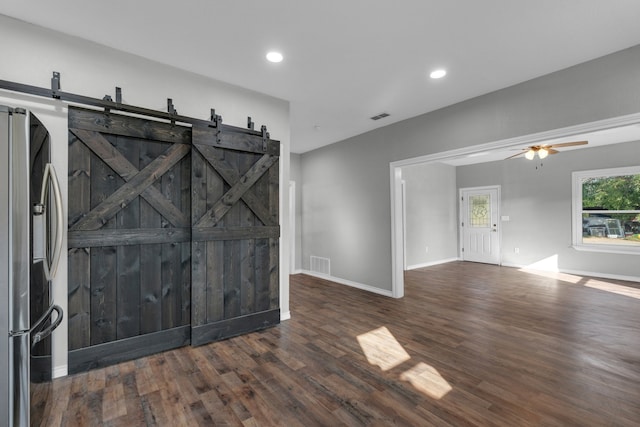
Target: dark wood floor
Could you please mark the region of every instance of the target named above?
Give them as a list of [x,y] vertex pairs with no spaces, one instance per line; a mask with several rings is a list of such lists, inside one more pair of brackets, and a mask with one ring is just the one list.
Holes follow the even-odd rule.
[[272,329],[200,347],[189,347],[54,381],[54,401],[48,412],[48,426],[194,426],[198,425],[267,426],[405,425],[410,426],[640,426],[640,284],[562,275],[541,275],[510,268],[457,262],[406,273],[406,297],[399,301],[302,275],[291,276],[291,319]]

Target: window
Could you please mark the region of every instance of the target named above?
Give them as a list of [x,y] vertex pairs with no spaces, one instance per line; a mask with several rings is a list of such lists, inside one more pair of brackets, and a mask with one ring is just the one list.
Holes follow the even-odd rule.
[[469,218],[470,226],[476,228],[488,228],[490,225],[490,195],[473,195],[469,197],[470,202],[469,205]]
[[634,167],[573,172],[573,244],[576,249],[603,252],[625,253],[640,254],[640,166]]

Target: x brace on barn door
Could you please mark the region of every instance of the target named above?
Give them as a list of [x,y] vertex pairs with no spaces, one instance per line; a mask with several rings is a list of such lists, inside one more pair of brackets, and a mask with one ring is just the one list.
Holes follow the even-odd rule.
[[251,227],[254,231],[254,237],[272,238],[279,235],[279,226],[272,218],[268,208],[250,188],[277,161],[277,157],[264,155],[242,178],[231,164],[220,158],[213,147],[194,143],[195,148],[199,151],[211,166],[231,188],[194,226],[192,240],[203,240],[229,238],[245,235],[251,229],[247,227],[237,227],[214,231],[210,228],[215,226],[229,209],[240,199],[245,202],[248,207],[265,226],[259,228]]
[[216,158],[212,147],[195,145],[213,168],[228,184],[232,186],[198,222],[194,227],[211,227],[217,224],[238,200],[241,198],[262,221],[266,225],[274,225],[269,217],[265,206],[255,197],[253,193],[247,192],[258,180],[278,159],[278,157],[264,154],[241,178],[234,168],[227,164],[223,160]]
[[185,216],[179,211],[151,185],[191,151],[186,144],[178,144],[171,146],[162,154],[141,171],[139,171],[111,146],[107,140],[96,132],[88,132],[70,128],[70,132],[77,136],[127,182],[77,222],[71,226],[70,231],[83,230],[94,230],[99,228],[140,194],[176,226],[186,226],[188,222]]
[[[99,157],[103,159],[125,182],[131,182],[135,178],[139,177],[142,172],[134,166],[98,132],[79,129],[70,129],[70,131]],[[147,201],[176,227],[185,227],[189,225],[189,219],[178,209],[166,199],[156,187],[149,186],[142,189],[141,194]],[[165,151],[164,156],[172,159],[170,164],[163,165],[158,162],[148,165],[144,170],[147,175],[153,174],[156,178],[184,157],[187,151],[181,145],[175,145]],[[74,225],[73,229],[91,229],[86,227],[82,227],[82,223],[88,222],[86,216],[82,222]],[[172,151],[180,150],[176,156],[169,152],[175,147],[179,147]]]

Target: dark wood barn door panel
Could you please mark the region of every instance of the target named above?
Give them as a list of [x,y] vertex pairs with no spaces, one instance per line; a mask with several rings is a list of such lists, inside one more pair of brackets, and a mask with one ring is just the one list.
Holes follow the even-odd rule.
[[[191,168],[190,152],[191,132],[190,128],[120,115],[73,108],[69,109],[69,229],[68,236],[69,258],[69,327],[70,373],[118,361],[118,357],[129,359],[138,354],[144,354],[183,345],[189,341],[191,268],[190,264]],[[154,340],[143,336],[154,333]]]
[[279,143],[262,136],[229,127],[216,128],[194,126],[193,131],[191,165],[193,195],[191,212],[192,230],[192,345],[198,345],[277,324],[279,320],[278,240],[280,231],[278,211],[279,195]]
[[270,140],[265,128],[260,132],[223,125],[218,119],[209,126],[196,124],[193,128],[139,118],[72,107],[69,111],[69,206],[68,210],[69,288],[69,372],[74,373],[189,344],[196,345],[279,324],[279,150],[279,142]]
[[[46,164],[50,161],[50,136],[47,130],[33,114],[30,118],[30,168],[32,172],[30,190],[30,203],[34,205],[40,202],[41,194],[41,185]],[[30,273],[31,277],[30,292],[30,308],[31,324],[35,324],[40,316],[49,308],[51,301],[50,286],[41,264],[32,264]],[[31,382],[36,383],[50,381],[52,376],[51,349],[51,337],[49,336],[32,347],[30,360],[31,372]],[[52,223],[46,226],[53,228]],[[49,326],[49,322],[42,326]],[[30,234],[33,234],[33,227]]]

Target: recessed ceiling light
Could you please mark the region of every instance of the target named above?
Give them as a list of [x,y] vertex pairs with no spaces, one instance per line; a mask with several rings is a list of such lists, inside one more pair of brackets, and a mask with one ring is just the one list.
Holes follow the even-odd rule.
[[271,62],[276,63],[278,63],[282,61],[283,59],[283,55],[279,52],[273,51],[266,53],[266,59]]
[[430,77],[433,79],[438,79],[443,77],[447,74],[446,70],[442,69],[439,69],[435,70],[430,73]]

